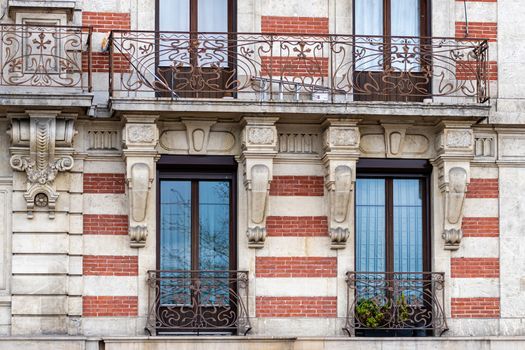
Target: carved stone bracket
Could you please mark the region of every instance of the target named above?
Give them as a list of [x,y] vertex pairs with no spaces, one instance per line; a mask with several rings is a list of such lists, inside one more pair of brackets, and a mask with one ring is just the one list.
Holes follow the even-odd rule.
[[125,115],[126,124],[123,131],[124,143],[124,148],[123,152],[126,163],[126,175],[128,187],[129,203],[129,228],[130,246],[134,248],[145,247],[148,235],[155,217],[154,207],[151,203],[154,199],[151,194],[154,177],[155,162],[157,158],[157,153],[156,148],[159,138],[159,133],[156,124],[157,116],[143,116]]
[[241,159],[244,169],[244,183],[247,193],[247,204],[248,214],[247,230],[248,246],[254,248],[263,248],[266,237],[266,221],[268,210],[270,184],[272,179],[273,159],[277,153],[277,131],[275,125],[278,118],[269,118],[245,117],[243,121],[244,127],[242,133],[242,152]]
[[325,184],[328,193],[329,209],[329,233],[331,240],[331,245],[332,249],[340,249],[345,247],[347,241],[350,236],[353,223],[353,193],[355,181],[356,170],[356,163],[359,156],[359,144],[360,134],[357,126],[358,120],[347,120],[341,121],[337,119],[328,118],[324,124],[325,129],[323,134],[324,144],[324,151],[323,161],[326,169]]
[[27,189],[24,195],[26,201],[28,218],[32,218],[35,207],[49,208],[49,218],[54,218],[54,212],[59,195],[55,190],[54,181],[58,173],[71,170],[74,165],[72,144],[75,133],[74,124],[76,116],[69,115],[61,116],[59,111],[26,111],[25,115],[11,115],[11,128],[7,131],[12,141],[10,165],[16,171],[26,172],[27,178]]
[[443,220],[443,227],[442,238],[444,239],[445,249],[450,250],[455,250],[459,249],[463,236],[462,227],[461,227],[468,184],[470,180],[470,162],[474,156],[474,136],[469,124],[459,123],[443,122],[440,126],[436,147],[439,155],[434,165],[438,171],[438,178],[439,186],[444,201],[443,210],[444,215]]

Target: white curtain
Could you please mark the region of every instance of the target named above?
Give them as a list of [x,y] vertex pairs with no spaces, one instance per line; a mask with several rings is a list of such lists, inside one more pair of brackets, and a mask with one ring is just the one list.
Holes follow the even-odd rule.
[[370,38],[370,36],[383,36],[383,0],[355,0],[355,14],[354,18],[355,24],[355,36],[357,34],[355,52],[356,56],[355,61],[355,69],[358,71],[381,71],[383,67],[382,63],[384,60],[382,49],[382,38]]

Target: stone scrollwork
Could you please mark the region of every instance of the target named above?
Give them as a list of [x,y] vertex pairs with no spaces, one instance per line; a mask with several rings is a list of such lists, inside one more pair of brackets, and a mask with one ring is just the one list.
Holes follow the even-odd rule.
[[270,182],[270,170],[265,164],[254,164],[249,171],[251,176],[247,180],[245,184],[246,186],[248,197],[248,215],[249,219],[247,233],[249,245],[253,247],[262,247],[266,238],[266,219],[268,203]]
[[445,217],[444,230],[442,235],[445,242],[445,249],[452,250],[458,249],[462,239],[463,235],[461,227],[461,219],[462,219],[465,197],[467,190],[468,178],[467,171],[461,167],[452,167],[448,173],[448,183],[445,187]]
[[72,152],[71,148],[74,135],[74,118],[57,118],[59,112],[53,111],[29,111],[29,117],[12,118],[9,133],[12,143],[10,165],[14,170],[27,173],[27,189],[24,195],[26,201],[28,218],[32,218],[34,207],[49,207],[49,217],[54,219],[54,210],[59,196],[53,185],[58,173],[72,170],[74,163],[73,157],[64,153]]

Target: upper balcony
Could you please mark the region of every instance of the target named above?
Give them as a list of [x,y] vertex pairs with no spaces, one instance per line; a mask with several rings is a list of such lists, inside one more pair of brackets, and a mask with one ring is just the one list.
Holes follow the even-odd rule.
[[91,64],[91,29],[86,27],[29,25],[0,24],[0,94],[3,98],[3,106],[62,106],[73,105],[77,107],[88,107],[92,104],[90,95],[92,83]]
[[251,112],[256,105],[259,112],[273,113],[297,113],[307,107],[308,113],[337,113],[338,108],[357,113],[374,108],[396,108],[406,110],[407,105],[421,107],[453,105],[464,105],[471,110],[486,111],[489,99],[488,44],[485,40],[427,37],[391,37],[377,36],[238,33],[213,33],[134,31],[112,31],[109,42],[110,58],[110,94],[114,109],[151,109],[147,102],[154,101],[153,108],[162,111],[182,111],[190,105],[192,111],[210,111],[210,104],[215,112]]

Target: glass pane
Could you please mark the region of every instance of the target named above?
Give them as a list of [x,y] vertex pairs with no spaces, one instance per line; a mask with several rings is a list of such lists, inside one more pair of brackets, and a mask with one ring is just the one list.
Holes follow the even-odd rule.
[[394,272],[422,272],[423,270],[423,212],[423,201],[421,187],[421,180],[415,179],[396,179],[393,184],[394,198],[393,217],[394,225],[393,231],[394,251]]
[[[199,235],[199,268],[202,270],[229,270],[230,257],[230,183],[226,181],[201,181],[199,184],[199,226],[200,230]],[[201,304],[210,305],[223,305],[228,303],[229,299],[229,286],[228,273],[203,273],[201,283]]]
[[379,71],[383,70],[383,39],[370,37],[373,36],[383,36],[383,0],[355,0],[355,14],[354,18],[355,24],[355,35],[357,35],[355,46],[355,70],[358,71],[368,70],[373,71]]
[[[161,181],[160,188],[160,270],[187,270],[191,269],[191,181]],[[190,300],[188,284],[190,282],[187,274],[181,273],[165,272],[161,274],[161,286],[160,298],[162,304],[188,304]]]
[[190,9],[190,0],[159,0],[159,31],[181,31],[185,32],[189,31]]
[[[228,0],[198,0],[198,32],[224,33],[228,32]],[[204,67],[227,67],[227,35],[223,34],[210,34],[206,35],[200,34],[199,39],[200,52],[199,53],[199,66]]]
[[393,68],[400,71],[419,71],[420,63],[419,46],[420,26],[420,0],[391,0],[391,36],[407,36],[416,38],[392,38],[392,49],[391,62]]
[[382,272],[386,270],[385,261],[385,179],[357,179],[356,186],[356,265],[356,271],[378,272]]

